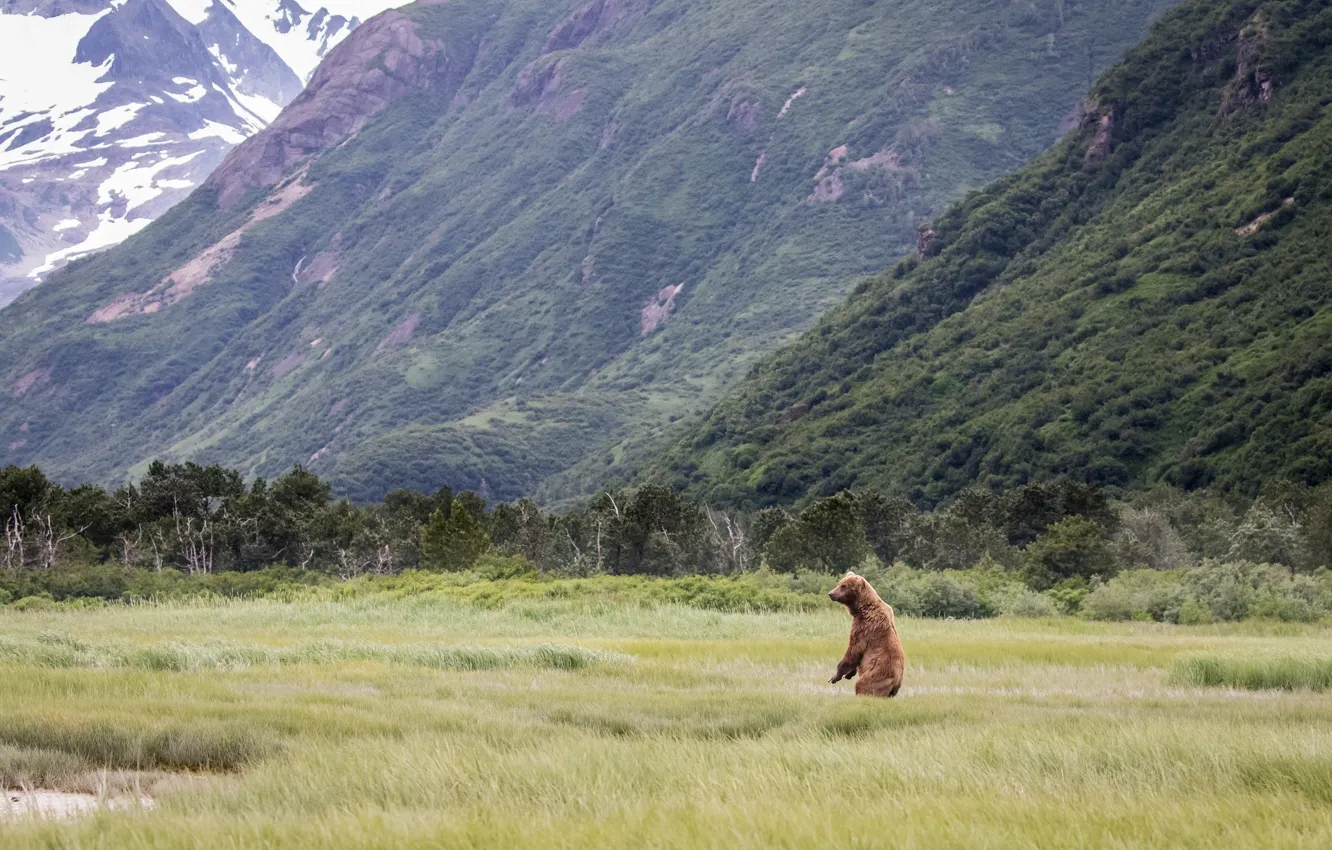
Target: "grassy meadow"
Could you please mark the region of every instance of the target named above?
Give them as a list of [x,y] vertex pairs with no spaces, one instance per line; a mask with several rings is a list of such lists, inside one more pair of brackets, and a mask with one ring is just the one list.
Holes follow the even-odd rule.
[[73,822],[0,821],[0,847],[727,847],[1332,847],[1332,711],[1326,626],[1253,623],[1188,627],[1141,623],[1101,624],[1072,619],[960,621],[899,619],[910,660],[903,694],[890,702],[854,698],[848,685],[825,684],[843,648],[849,619],[837,605],[803,611],[740,613],[590,599],[521,599],[496,607],[431,593],[276,601],[203,601],[24,612],[0,609],[0,766],[5,786],[150,794],[159,803],[154,811],[107,811]]

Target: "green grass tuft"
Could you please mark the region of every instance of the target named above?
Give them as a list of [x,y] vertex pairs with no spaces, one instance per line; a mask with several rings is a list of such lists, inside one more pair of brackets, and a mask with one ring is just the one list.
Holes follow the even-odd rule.
[[46,633],[30,638],[0,638],[0,662],[50,668],[85,668],[183,672],[187,671],[238,670],[265,665],[336,664],[351,662],[378,662],[445,670],[475,671],[524,667],[561,670],[579,670],[601,663],[628,661],[629,657],[619,653],[559,644],[542,644],[513,647],[487,647],[460,645],[404,646],[329,639],[284,647],[269,647],[233,641],[177,642],[133,646],[118,642],[93,644],[64,635]]
[[1229,687],[1250,690],[1301,690],[1324,691],[1332,687],[1332,655],[1292,654],[1254,656],[1231,656],[1212,653],[1200,653],[1186,656],[1177,660],[1171,669],[1170,681],[1175,684],[1218,687]]

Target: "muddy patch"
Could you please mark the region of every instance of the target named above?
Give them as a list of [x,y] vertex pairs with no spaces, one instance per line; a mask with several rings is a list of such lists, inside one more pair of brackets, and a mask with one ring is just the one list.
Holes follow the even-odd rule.
[[751,183],[756,182],[759,176],[762,167],[766,160],[766,152],[761,152],[755,163],[751,173],[750,180]]
[[421,314],[417,312],[409,316],[398,325],[380,342],[375,351],[376,355],[390,351],[404,344],[410,340],[421,320]]
[[36,369],[24,375],[15,382],[12,391],[13,397],[18,398],[23,396],[35,387],[49,382],[54,369],[48,366]]
[[[1269,220],[1276,215],[1276,211],[1271,211],[1259,215],[1252,221],[1240,227],[1235,230],[1236,235],[1247,237],[1253,235]],[[1285,199],[1283,203],[1283,207],[1293,206],[1294,202],[1294,197]]]
[[100,810],[132,810],[149,811],[157,807],[154,798],[144,795],[101,796],[96,794],[39,789],[4,790],[0,805],[0,822],[34,818],[49,820],[70,820],[94,814]]
[[806,88],[802,86],[789,96],[778,113],[777,118],[780,119],[785,118],[795,100],[803,96],[806,92]]

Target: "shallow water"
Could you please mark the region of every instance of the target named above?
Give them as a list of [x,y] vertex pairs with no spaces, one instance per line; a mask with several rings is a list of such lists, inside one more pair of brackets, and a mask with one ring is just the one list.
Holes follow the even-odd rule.
[[39,790],[6,790],[0,798],[0,820],[9,820],[27,817],[36,817],[53,820],[66,820],[92,814],[101,808],[118,809],[138,807],[146,810],[154,808],[156,804],[152,798],[142,796],[137,798],[124,796],[103,798],[95,794]]

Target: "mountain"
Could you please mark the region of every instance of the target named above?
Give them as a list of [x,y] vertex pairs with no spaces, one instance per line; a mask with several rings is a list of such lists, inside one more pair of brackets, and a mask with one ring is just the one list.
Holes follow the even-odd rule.
[[908,0],[894,3],[707,0],[455,0],[382,13],[331,50],[304,90],[271,125],[236,148],[196,192],[128,243],[65,268],[6,308],[0,335],[0,461],[39,464],[65,479],[121,480],[153,457],[218,461],[266,476],[302,462],[357,499],[372,499],[393,486],[474,488],[500,499],[537,491],[553,498],[599,486],[629,448],[715,400],[758,356],[788,340],[845,297],[855,279],[889,265],[915,244],[917,225],[969,190],[1023,164],[1076,124],[1090,74],[1141,37],[1169,0]]
[[649,465],[648,477],[688,486],[714,500],[768,504],[795,501],[864,484],[898,491],[924,502],[937,502],[973,483],[998,486],[1061,474],[1111,488],[1144,488],[1158,482],[1252,494],[1268,482],[1290,480],[1314,484],[1332,479],[1332,99],[1332,5],[1311,0],[1192,1],[1174,10],[1091,90],[1079,129],[1028,167],[969,196],[921,232],[922,255],[858,286],[853,296],[796,343],[760,364],[705,420]]
[[135,233],[201,183],[233,146],[266,125],[299,93],[322,56],[364,18],[390,6],[388,0],[332,0],[333,5],[308,12],[293,0],[4,0],[0,5],[0,192],[0,307],[72,258],[112,245]]

